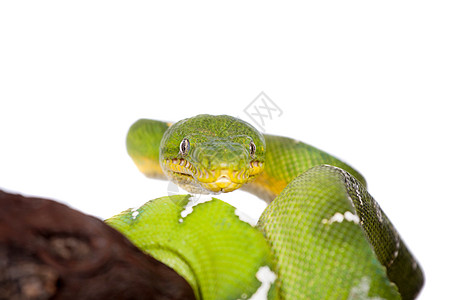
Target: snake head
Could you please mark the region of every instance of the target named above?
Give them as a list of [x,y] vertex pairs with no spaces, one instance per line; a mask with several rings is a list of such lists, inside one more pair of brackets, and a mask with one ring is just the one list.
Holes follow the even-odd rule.
[[189,192],[207,194],[211,193],[230,192],[239,188],[244,184],[251,181],[263,171],[264,165],[265,143],[263,135],[251,125],[239,119],[224,115],[217,116],[207,115],[199,115],[194,117],[182,120],[172,125],[165,133],[161,141],[160,150],[160,164],[163,171],[168,178]]

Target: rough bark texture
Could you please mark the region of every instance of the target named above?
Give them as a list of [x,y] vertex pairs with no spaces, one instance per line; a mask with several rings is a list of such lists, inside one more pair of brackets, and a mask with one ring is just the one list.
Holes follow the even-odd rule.
[[192,289],[185,280],[170,268],[140,251],[118,232],[92,216],[88,216],[54,201],[11,194],[0,191],[0,299],[195,299]]

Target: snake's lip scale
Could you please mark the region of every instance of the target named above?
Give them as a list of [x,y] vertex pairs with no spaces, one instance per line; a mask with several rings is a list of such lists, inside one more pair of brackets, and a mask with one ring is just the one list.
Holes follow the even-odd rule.
[[240,188],[243,184],[251,181],[256,177],[253,175],[249,177],[246,182],[240,183],[233,181],[228,177],[220,176],[217,181],[209,182],[201,182],[191,175],[184,173],[177,172],[169,170],[167,175],[172,178],[176,178],[178,184],[188,191],[193,193],[210,194],[217,194],[230,192]]
[[258,174],[262,172],[264,166],[263,162],[254,160],[255,161],[250,162],[248,167],[238,170],[231,170],[225,166],[221,166],[220,168],[210,170],[202,168],[197,168],[187,160],[182,158],[163,159],[163,164],[165,168],[171,176],[184,178],[183,181],[195,182],[204,189],[213,193],[230,192],[239,188],[244,184],[253,180]]

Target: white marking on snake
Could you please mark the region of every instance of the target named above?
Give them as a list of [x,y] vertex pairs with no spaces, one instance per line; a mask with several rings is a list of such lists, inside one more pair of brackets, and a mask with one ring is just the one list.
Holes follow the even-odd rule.
[[341,223],[345,220],[351,222],[355,222],[353,223],[358,224],[360,220],[358,216],[354,214],[349,211],[347,211],[343,214],[339,212],[335,213],[330,219],[323,219],[322,222],[323,224],[327,224],[331,225],[333,223],[338,222],[336,223]]
[[394,232],[395,244],[395,251],[393,252],[393,256],[390,261],[389,261],[387,266],[390,267],[392,267],[391,266],[397,258],[399,254],[400,246],[400,239],[398,233]]
[[258,270],[256,274],[256,278],[261,282],[261,285],[255,293],[251,296],[250,300],[263,300],[268,299],[268,294],[271,286],[275,281],[277,277],[275,273],[271,271],[269,267],[267,266],[263,266],[258,269]]
[[384,221],[380,206],[379,205],[375,200],[374,202],[374,206],[377,217],[380,223],[384,223]]
[[364,205],[363,204],[362,196],[360,192],[360,187],[357,181],[354,181],[353,185],[355,189],[357,197],[360,203],[360,205]]
[[[351,186],[355,189],[356,195],[360,203],[360,205],[364,205],[363,204],[362,196],[360,190],[361,188],[359,184],[357,179],[352,176],[351,174],[344,170],[338,167],[330,165],[327,165],[339,171],[344,176],[345,180],[345,182],[349,185],[353,185]],[[353,199],[352,199],[349,194],[349,199],[352,204],[353,204]]]
[[369,297],[368,292],[369,294],[370,287],[370,283],[371,281],[369,277],[363,277],[358,285],[352,288],[349,295],[348,300],[358,299],[371,300],[382,300],[385,298],[377,297]]
[[358,216],[357,215],[350,212],[351,211],[347,211],[344,213],[344,217],[347,221],[351,222],[355,222],[353,223],[358,224],[360,220]]
[[193,212],[193,209],[196,205],[210,201],[213,199],[210,195],[194,195],[196,196],[191,196],[189,199],[189,201],[184,208],[184,209],[181,213],[181,219],[178,221],[182,222],[184,218],[186,218],[189,214]]
[[136,207],[131,210],[132,219],[136,219],[136,218],[139,214],[140,212],[137,210],[141,207]]
[[254,227],[257,223],[257,220],[256,220],[252,218],[242,211],[236,208],[235,213],[239,218],[240,220],[249,224]]

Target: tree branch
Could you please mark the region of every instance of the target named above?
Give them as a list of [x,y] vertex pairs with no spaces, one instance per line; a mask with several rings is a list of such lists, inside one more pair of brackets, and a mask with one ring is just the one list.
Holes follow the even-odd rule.
[[105,299],[195,299],[192,289],[185,280],[172,269],[140,251],[118,232],[100,220],[77,211],[54,201],[38,198],[33,198],[7,193],[0,190],[0,299]]

